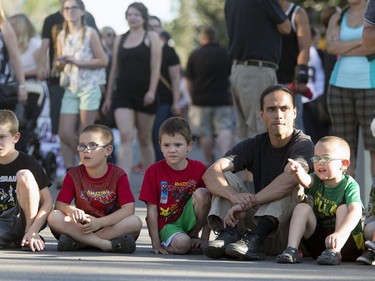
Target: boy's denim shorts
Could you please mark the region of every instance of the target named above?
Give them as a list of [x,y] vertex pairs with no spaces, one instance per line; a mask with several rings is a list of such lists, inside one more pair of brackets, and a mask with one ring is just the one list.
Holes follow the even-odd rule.
[[5,211],[0,215],[0,248],[9,244],[14,241],[20,240],[24,237],[25,229],[26,225],[25,216],[21,208],[17,202],[16,205]]

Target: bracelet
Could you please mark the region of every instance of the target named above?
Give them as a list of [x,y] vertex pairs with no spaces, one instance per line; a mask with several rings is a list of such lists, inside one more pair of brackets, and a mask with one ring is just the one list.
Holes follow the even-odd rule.
[[20,84],[19,87],[21,89],[26,89],[26,85],[24,84]]
[[295,71],[294,80],[298,82],[296,83],[307,83],[309,78],[308,71],[308,66],[306,65],[300,64],[295,67]]

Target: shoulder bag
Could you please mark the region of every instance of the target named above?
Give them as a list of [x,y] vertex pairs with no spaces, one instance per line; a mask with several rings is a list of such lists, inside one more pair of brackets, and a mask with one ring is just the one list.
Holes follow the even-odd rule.
[[[14,80],[9,82],[9,80],[12,76],[12,71],[10,71],[6,76],[6,79],[4,83],[0,85],[0,108],[9,108],[13,107],[17,104],[18,100],[18,93],[19,85],[18,81]],[[3,62],[1,67],[0,74],[1,74],[5,75],[5,70],[7,63],[8,65],[9,59],[8,52],[7,52],[5,44],[4,43],[3,50]]]

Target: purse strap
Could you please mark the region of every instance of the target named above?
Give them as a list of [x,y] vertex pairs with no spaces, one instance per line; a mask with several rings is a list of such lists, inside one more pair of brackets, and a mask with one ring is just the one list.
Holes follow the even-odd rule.
[[170,92],[173,92],[172,88],[170,84],[165,77],[161,74],[160,75],[160,80],[166,87]]

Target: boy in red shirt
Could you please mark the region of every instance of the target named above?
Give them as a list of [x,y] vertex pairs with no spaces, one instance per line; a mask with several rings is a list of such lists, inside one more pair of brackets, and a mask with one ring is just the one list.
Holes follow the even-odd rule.
[[[140,200],[144,201],[147,205],[147,215],[146,220],[148,229],[152,242],[152,248],[155,253],[168,254],[185,254],[191,251],[201,251],[202,245],[205,241],[208,241],[210,231],[206,220],[210,207],[211,200],[209,191],[205,187],[202,177],[206,169],[205,165],[201,162],[187,158],[187,154],[192,148],[192,134],[189,125],[186,120],[179,117],[173,117],[166,120],[161,126],[159,132],[160,146],[165,159],[158,162],[150,166],[145,173],[140,195]],[[198,238],[199,232],[202,230],[201,238]]]
[[[82,164],[69,170],[66,175],[60,192],[56,200],[55,210],[48,216],[48,223],[52,232],[59,240],[57,248],[60,251],[74,251],[89,246],[98,248],[102,250],[123,253],[133,253],[136,247],[135,242],[139,235],[142,225],[140,218],[134,215],[135,207],[134,198],[131,191],[127,175],[124,170],[108,162],[107,159],[113,151],[113,135],[111,130],[106,126],[95,124],[86,127],[80,134],[77,148]],[[75,199],[75,206],[69,204]]]

